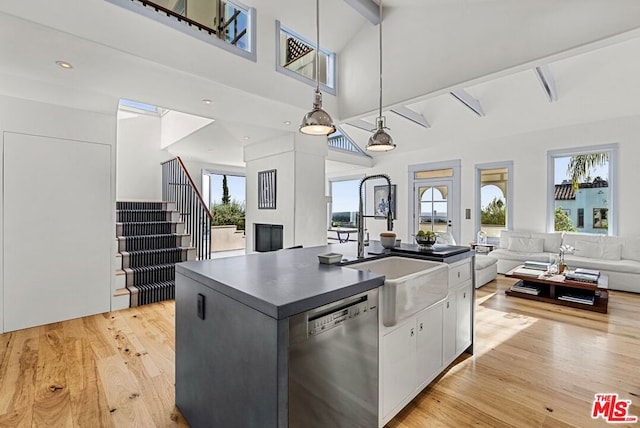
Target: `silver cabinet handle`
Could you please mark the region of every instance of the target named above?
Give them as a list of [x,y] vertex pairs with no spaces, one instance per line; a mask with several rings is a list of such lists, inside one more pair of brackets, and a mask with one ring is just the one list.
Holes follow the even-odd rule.
[[419,331],[423,331],[423,323],[421,322],[419,326]]
[[410,332],[410,336],[413,337],[415,333],[414,330],[414,328],[412,328]]
[[460,278],[461,273],[459,270],[457,273],[458,278]]
[[447,302],[447,303],[446,307],[449,308],[450,306],[450,302]]
[[463,298],[466,299],[466,292],[463,293]]

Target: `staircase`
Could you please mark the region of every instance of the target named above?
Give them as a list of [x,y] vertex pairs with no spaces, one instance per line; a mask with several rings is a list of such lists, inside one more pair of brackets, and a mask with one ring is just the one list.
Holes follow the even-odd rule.
[[184,233],[185,225],[180,219],[180,214],[176,209],[176,204],[172,202],[116,202],[116,236],[117,242],[116,267],[116,288],[113,299],[112,310],[138,306],[175,298],[175,263],[196,259],[196,249],[190,246],[191,236]]

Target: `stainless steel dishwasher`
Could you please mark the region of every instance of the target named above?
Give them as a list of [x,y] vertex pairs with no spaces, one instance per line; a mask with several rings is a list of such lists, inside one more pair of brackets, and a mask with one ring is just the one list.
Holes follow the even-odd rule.
[[378,290],[374,289],[294,316],[289,319],[289,366],[288,370],[289,428],[363,427],[370,428],[378,426]]

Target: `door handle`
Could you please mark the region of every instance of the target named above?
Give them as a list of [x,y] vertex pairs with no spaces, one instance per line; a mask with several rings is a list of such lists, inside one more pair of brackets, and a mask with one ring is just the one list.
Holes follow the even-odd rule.
[[414,330],[415,330],[413,327],[410,331],[410,336],[413,337],[415,333]]
[[419,326],[419,331],[423,331],[423,323],[421,322]]

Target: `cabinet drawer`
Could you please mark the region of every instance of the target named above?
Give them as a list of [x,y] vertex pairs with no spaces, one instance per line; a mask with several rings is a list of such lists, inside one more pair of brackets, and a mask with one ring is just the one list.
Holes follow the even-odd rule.
[[451,288],[461,284],[471,278],[471,265],[470,260],[465,260],[460,262],[450,265],[449,270],[449,288]]

